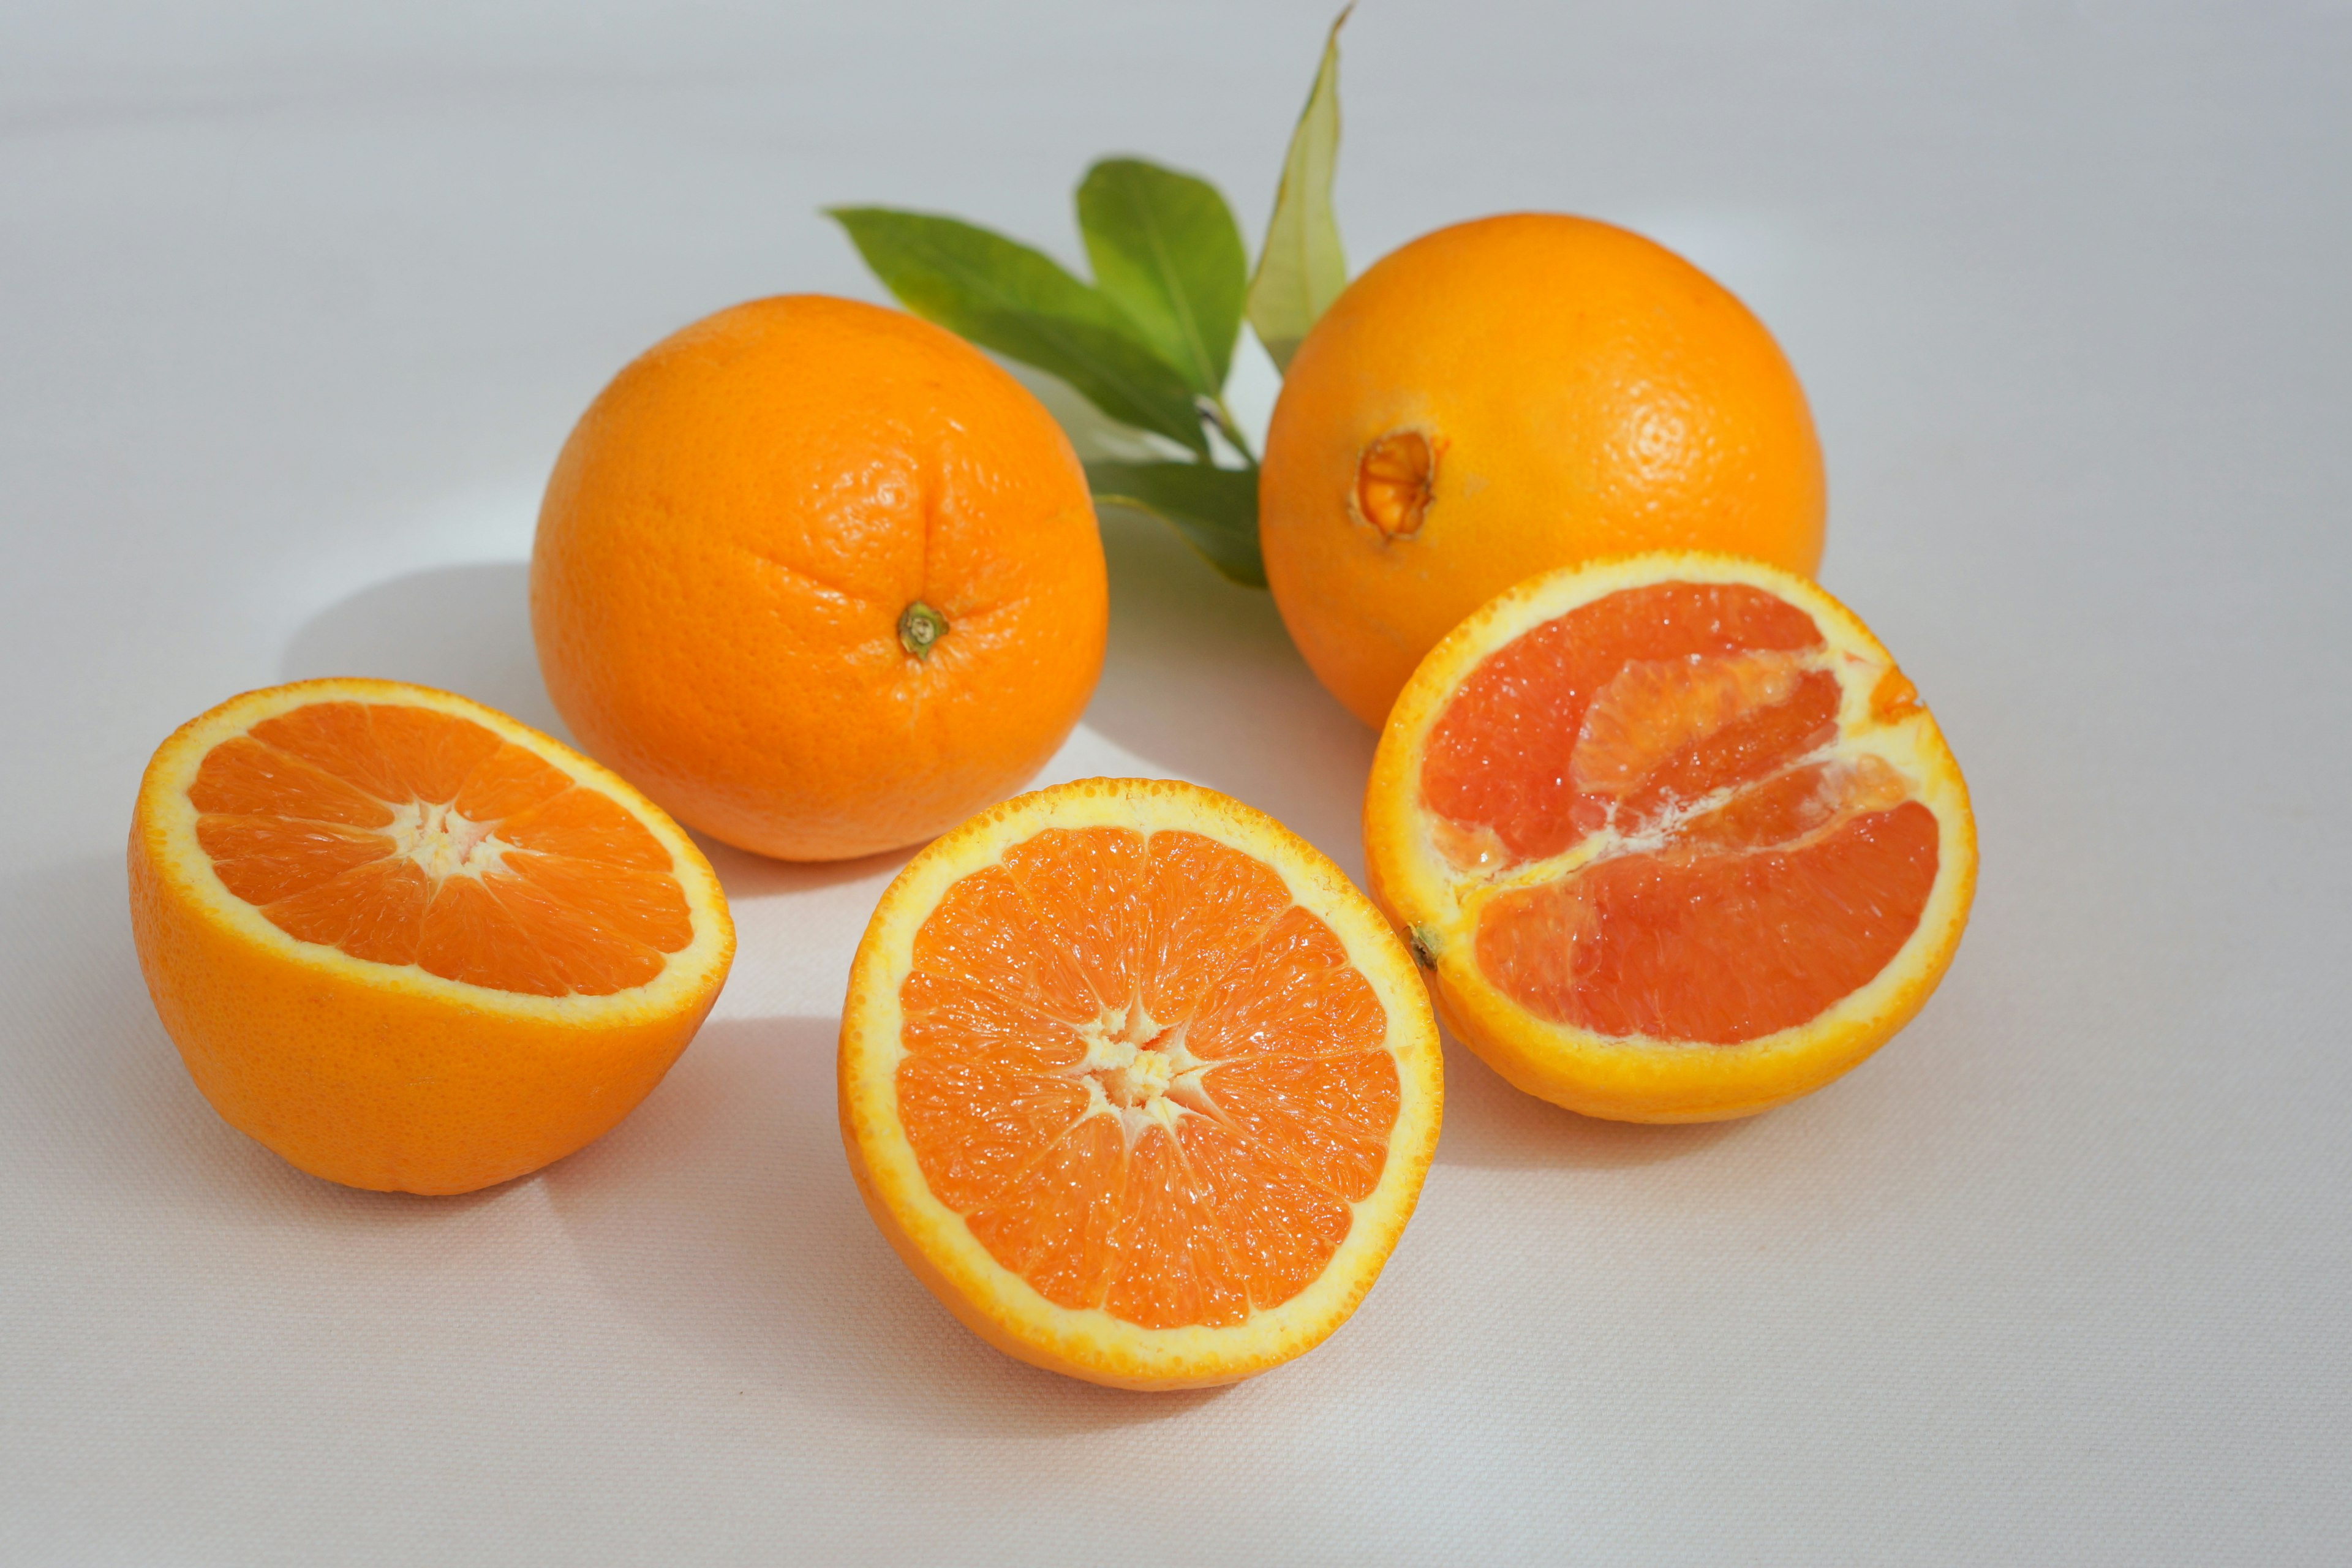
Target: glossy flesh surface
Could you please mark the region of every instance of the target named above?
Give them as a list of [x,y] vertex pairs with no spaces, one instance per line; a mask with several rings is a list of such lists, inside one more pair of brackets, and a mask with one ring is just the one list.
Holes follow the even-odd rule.
[[907,1055],[897,1070],[901,1119],[928,1183],[995,1258],[1059,1307],[1096,1308],[1145,1328],[1231,1324],[1291,1299],[1318,1276],[1350,1230],[1350,1206],[1379,1184],[1400,1100],[1384,1009],[1327,923],[1293,902],[1280,877],[1264,863],[1200,833],[1047,828],[954,883],[916,934],[913,968],[900,990]]
[[692,922],[667,850],[620,805],[475,721],[405,704],[323,700],[272,716],[207,752],[189,790],[199,842],[224,885],[289,935],[380,963],[417,966],[445,979],[530,995],[607,994],[650,982],[693,937]]

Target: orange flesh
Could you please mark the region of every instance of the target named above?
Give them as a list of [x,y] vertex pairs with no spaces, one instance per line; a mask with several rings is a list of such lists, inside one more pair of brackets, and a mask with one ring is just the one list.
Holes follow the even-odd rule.
[[544,995],[605,994],[650,982],[693,937],[691,917],[665,847],[623,806],[471,721],[414,706],[325,700],[273,716],[207,752],[190,790],[200,844],[224,885],[291,937],[486,988]]
[[[1664,583],[1609,595],[1524,634],[1480,662],[1453,698],[1430,736],[1421,786],[1441,850],[1465,875],[1484,878],[1565,854],[1606,833],[1595,854],[1558,877],[1496,894],[1477,912],[1476,963],[1495,984],[1538,1016],[1602,1034],[1733,1045],[1801,1024],[1874,978],[1916,930],[1938,867],[1938,823],[1890,765],[1871,755],[1840,755],[1839,684],[1822,658],[1822,637],[1805,612],[1752,585]],[[1881,685],[1874,706],[1887,712],[1910,701],[1909,688]]]
[[1104,828],[1043,830],[952,885],[919,930],[900,996],[905,1057],[895,1072],[900,1119],[926,1183],[997,1261],[1061,1307],[1100,1310],[1146,1328],[1231,1324],[1292,1298],[1318,1277],[1349,1231],[1351,1207],[1378,1185],[1401,1101],[1383,1006],[1328,925],[1291,901],[1282,878],[1257,859],[1198,833]]

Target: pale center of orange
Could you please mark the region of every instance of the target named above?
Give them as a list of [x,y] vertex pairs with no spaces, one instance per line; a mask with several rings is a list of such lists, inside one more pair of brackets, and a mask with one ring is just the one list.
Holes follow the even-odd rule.
[[1178,1118],[1210,1109],[1200,1078],[1210,1064],[1193,1056],[1185,1046],[1182,1027],[1160,1028],[1139,1003],[1127,1008],[1106,1012],[1079,1031],[1087,1048],[1083,1058],[1061,1074],[1087,1087],[1088,1114],[1116,1116],[1129,1146],[1152,1124],[1173,1129]]
[[412,801],[390,806],[394,820],[380,831],[394,841],[395,856],[413,861],[436,887],[451,876],[482,877],[503,868],[508,847],[496,837],[498,821],[477,822],[446,804]]

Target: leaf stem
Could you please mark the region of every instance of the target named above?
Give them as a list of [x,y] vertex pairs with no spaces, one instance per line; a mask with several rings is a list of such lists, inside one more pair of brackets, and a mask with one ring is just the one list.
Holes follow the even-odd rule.
[[1244,436],[1234,416],[1221,395],[1198,397],[1197,402],[1203,416],[1253,469],[1258,466],[1258,458]]

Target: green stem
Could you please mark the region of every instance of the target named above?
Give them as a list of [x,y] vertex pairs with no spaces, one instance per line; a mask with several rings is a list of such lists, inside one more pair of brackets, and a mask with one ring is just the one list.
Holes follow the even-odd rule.
[[[1221,395],[1200,397],[1199,403],[1217,430],[1253,469],[1258,466],[1258,459],[1242,433],[1236,420]],[[1206,457],[1196,460],[1207,461]]]

